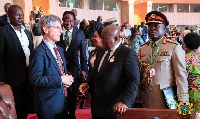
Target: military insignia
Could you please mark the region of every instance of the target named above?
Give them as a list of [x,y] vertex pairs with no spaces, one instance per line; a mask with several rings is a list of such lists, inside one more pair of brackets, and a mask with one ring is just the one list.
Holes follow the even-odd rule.
[[141,58],[142,57],[146,56],[146,54],[141,54]]
[[167,38],[165,37],[163,37],[162,42],[164,44],[166,44],[167,40]]
[[110,62],[114,62],[115,57],[113,55],[110,59]]
[[152,14],[151,17],[153,20],[157,17],[156,16],[155,14]]
[[168,51],[164,51],[162,52],[161,52],[157,55],[162,56],[170,56],[170,52]]

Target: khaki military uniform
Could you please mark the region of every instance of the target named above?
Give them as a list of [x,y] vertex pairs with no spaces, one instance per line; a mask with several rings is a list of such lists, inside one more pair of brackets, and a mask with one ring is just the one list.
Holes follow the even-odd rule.
[[[179,97],[179,101],[188,101],[188,94],[187,96],[184,94],[188,93],[188,85],[186,67],[185,57],[185,53],[180,45],[176,42],[174,42],[164,37],[163,37],[161,42],[160,43],[160,47],[158,51],[158,54],[155,59],[154,62],[153,66],[150,65],[151,55],[150,53],[152,46],[153,47],[153,54],[156,49],[157,49],[159,41],[155,42],[154,46],[151,45],[150,41],[141,46],[140,50],[139,48],[138,56],[140,64],[141,76],[141,91],[140,95],[142,100],[142,106],[146,108],[167,108],[166,105],[164,98],[163,99],[162,89],[176,85],[177,85],[177,93],[181,95],[177,96]],[[151,67],[155,69],[155,76],[154,76],[150,78],[150,71]]]

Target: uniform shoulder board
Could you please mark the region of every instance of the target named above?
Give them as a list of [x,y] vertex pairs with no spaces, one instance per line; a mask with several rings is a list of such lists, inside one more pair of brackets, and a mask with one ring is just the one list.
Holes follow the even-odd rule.
[[148,41],[143,44],[141,44],[141,46],[148,45],[150,44],[150,40]]
[[167,43],[168,42],[178,45],[179,43],[175,40],[167,39]]

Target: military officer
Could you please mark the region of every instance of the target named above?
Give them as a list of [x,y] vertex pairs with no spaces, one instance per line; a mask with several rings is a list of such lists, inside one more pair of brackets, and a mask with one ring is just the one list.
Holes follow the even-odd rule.
[[[139,49],[139,53],[138,55],[140,63],[141,75],[141,93],[139,93],[141,97],[142,103],[142,107],[147,108],[172,108],[166,105],[169,103],[166,103],[167,99],[172,103],[176,102],[173,100],[176,95],[175,93],[168,93],[166,97],[163,92],[167,91],[172,92],[172,87],[175,87],[177,92],[178,97],[178,101],[187,102],[189,97],[188,96],[188,88],[187,75],[186,70],[185,53],[182,48],[179,44],[168,39],[164,36],[166,27],[170,24],[165,15],[160,12],[156,11],[152,11],[147,14],[145,18],[146,22],[148,26],[148,32],[150,40],[146,43]],[[167,98],[171,96],[170,100]]]

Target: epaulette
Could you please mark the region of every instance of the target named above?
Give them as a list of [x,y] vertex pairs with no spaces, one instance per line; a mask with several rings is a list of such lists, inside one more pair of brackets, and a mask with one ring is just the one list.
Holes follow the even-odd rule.
[[148,41],[143,44],[141,44],[141,46],[148,45],[150,44],[150,40]]
[[167,43],[168,42],[178,45],[179,43],[175,40],[167,39]]

